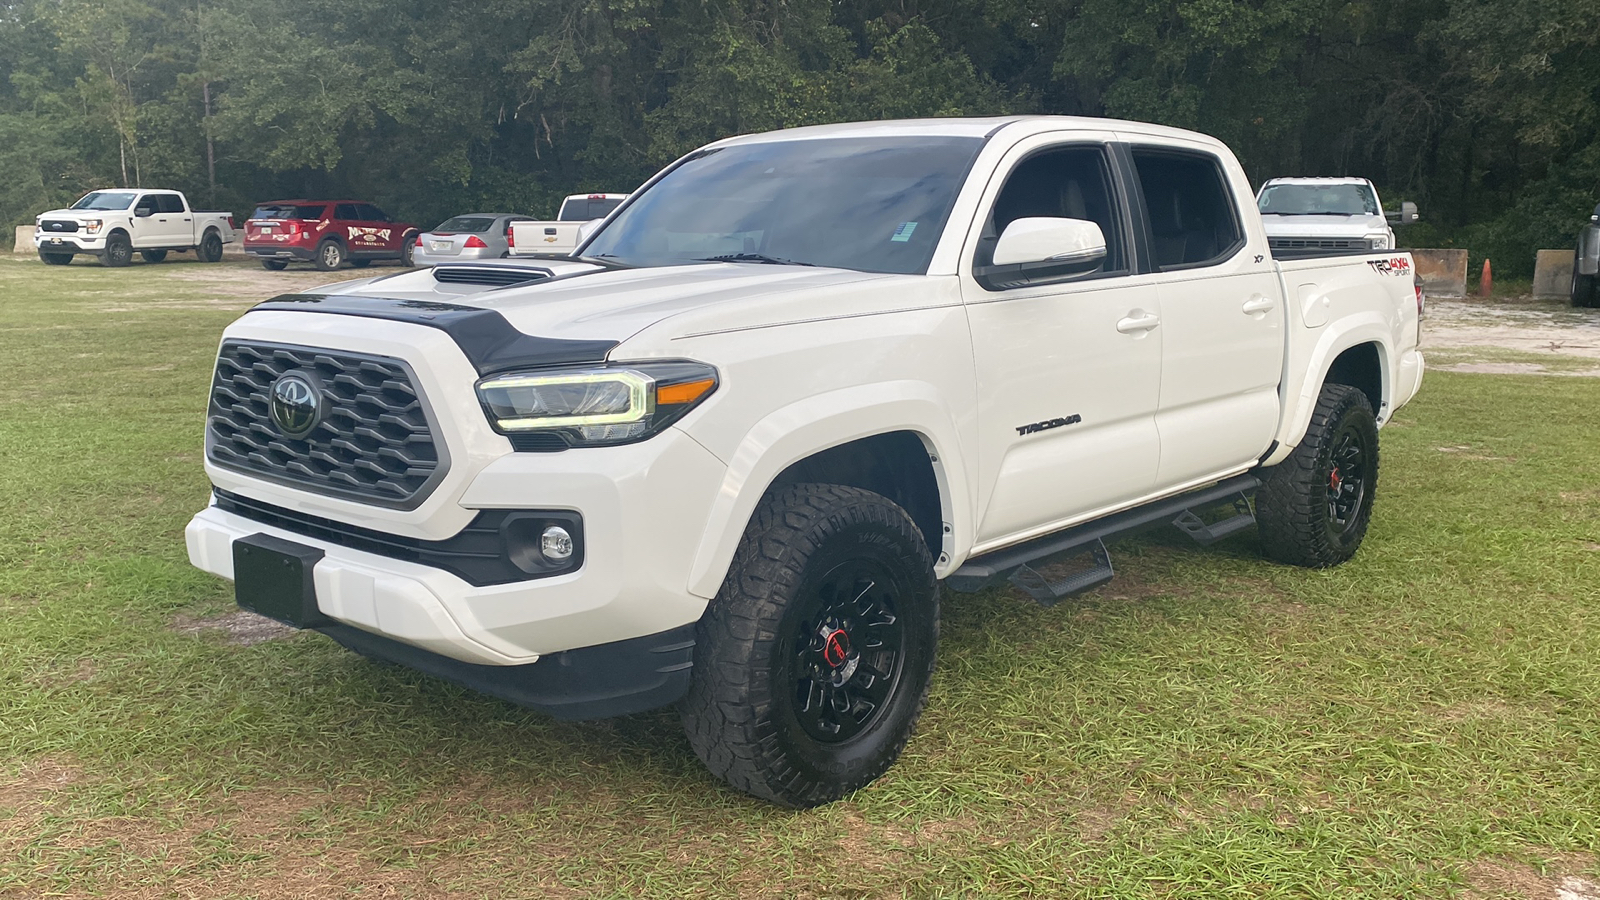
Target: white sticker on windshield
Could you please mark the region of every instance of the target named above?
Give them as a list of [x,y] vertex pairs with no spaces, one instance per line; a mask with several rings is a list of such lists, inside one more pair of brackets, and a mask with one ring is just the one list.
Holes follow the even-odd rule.
[[911,238],[914,231],[917,226],[918,222],[903,222],[898,226],[891,239],[892,242],[908,242]]

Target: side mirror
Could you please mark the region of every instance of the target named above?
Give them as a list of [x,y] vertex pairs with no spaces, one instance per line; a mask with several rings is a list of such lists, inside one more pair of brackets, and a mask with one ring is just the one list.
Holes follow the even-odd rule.
[[140,218],[149,217],[154,214],[155,210],[151,207],[140,206],[135,209],[135,216]]
[[1031,217],[1016,219],[1008,225],[995,244],[991,265],[975,266],[974,275],[986,289],[996,290],[1061,281],[1092,273],[1102,267],[1107,256],[1106,240],[1098,224],[1081,219],[1046,217]]
[[1384,217],[1394,224],[1407,225],[1416,223],[1420,218],[1416,204],[1409,201],[1401,202],[1400,212],[1396,213],[1389,213]]

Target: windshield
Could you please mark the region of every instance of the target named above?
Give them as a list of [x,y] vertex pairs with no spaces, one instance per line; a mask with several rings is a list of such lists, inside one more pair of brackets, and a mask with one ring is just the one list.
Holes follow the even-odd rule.
[[1258,201],[1260,213],[1279,215],[1377,215],[1380,211],[1377,200],[1371,188],[1363,184],[1280,184],[1265,186]]
[[132,204],[138,193],[134,191],[96,191],[88,194],[72,205],[70,209],[101,210],[126,210]]
[[583,256],[615,258],[633,266],[677,265],[709,260],[817,265],[869,272],[911,274],[926,271],[958,190],[982,145],[981,138],[924,137],[842,138],[764,142],[713,149],[691,157],[633,200],[584,247]]
[[461,233],[483,233],[488,231],[495,221],[492,217],[458,216],[447,220],[434,229],[432,233],[438,234]]
[[250,215],[249,219],[287,219],[312,220],[320,218],[325,206],[321,204],[303,205],[280,204],[258,206]]

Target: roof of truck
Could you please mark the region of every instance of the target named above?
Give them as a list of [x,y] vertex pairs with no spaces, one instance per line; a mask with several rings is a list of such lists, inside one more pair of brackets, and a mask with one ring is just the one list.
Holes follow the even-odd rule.
[[1177,128],[1127,120],[1065,116],[1029,115],[979,118],[927,118],[810,126],[733,137],[720,141],[718,145],[815,138],[917,136],[941,137],[989,137],[1003,130],[1021,135],[1064,130],[1109,131],[1155,137],[1200,141],[1221,146],[1221,142],[1210,136]]
[[1283,177],[1268,179],[1264,184],[1289,183],[1330,184],[1351,184],[1366,185],[1371,183],[1369,179],[1351,176],[1316,176],[1314,177]]

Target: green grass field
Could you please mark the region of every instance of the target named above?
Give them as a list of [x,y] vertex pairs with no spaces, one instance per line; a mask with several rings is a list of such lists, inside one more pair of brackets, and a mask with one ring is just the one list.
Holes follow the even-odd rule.
[[945,896],[1182,897],[1554,897],[1563,877],[1600,879],[1600,379],[1435,374],[1387,430],[1375,523],[1357,559],[1333,571],[1296,571],[1259,560],[1252,534],[1203,550],[1161,531],[1113,546],[1120,577],[1103,590],[1046,610],[1008,589],[947,597],[942,661],[919,732],[890,774],[848,800],[809,813],[777,810],[724,789],[699,767],[670,710],[606,722],[569,725],[351,654],[315,633],[246,645],[205,623],[232,610],[231,587],[187,565],[182,527],[207,498],[200,443],[210,364],[220,330],[253,300],[322,280],[313,273],[270,275],[241,264],[50,268],[21,258],[0,263],[0,896],[229,897]]

